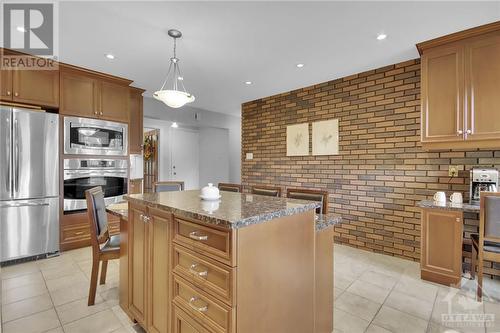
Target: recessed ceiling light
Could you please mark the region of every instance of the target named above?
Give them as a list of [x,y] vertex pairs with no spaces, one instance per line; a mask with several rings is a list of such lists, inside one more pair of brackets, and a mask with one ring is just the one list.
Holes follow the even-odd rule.
[[20,32],[21,32],[25,33],[26,31],[26,29],[22,26],[17,26],[16,30]]
[[296,64],[297,69],[298,68],[300,68],[304,67],[304,64],[303,63],[300,63]]
[[109,54],[105,54],[105,56],[106,58],[111,60],[115,59],[115,56],[113,54],[107,53]]
[[377,40],[383,40],[387,38],[387,35],[383,33],[381,33],[377,35]]
[[173,122],[171,126],[173,128],[178,128],[178,124],[175,122]]
[[246,86],[247,85],[251,85],[252,83],[252,81],[245,81]]
[[178,78],[179,81],[182,81],[183,79],[182,75],[181,77],[180,75]]

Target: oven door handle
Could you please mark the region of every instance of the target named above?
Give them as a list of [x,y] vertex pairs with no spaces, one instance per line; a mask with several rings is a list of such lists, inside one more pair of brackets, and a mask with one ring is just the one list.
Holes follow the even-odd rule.
[[127,173],[125,172],[98,172],[84,171],[86,172],[78,171],[65,171],[64,174],[64,180],[77,179],[77,178],[98,177],[110,177],[123,178],[127,178]]

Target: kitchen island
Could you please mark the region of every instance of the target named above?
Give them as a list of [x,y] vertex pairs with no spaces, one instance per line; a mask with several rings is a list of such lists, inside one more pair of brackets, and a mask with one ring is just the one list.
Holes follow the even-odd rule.
[[221,200],[213,202],[199,200],[199,191],[182,191],[130,195],[126,197],[129,204],[126,223],[122,223],[120,270],[120,304],[127,314],[149,332],[234,332],[243,333],[266,332],[331,332],[333,328],[333,225],[340,222],[340,217],[333,215],[321,216],[316,222],[314,210],[320,203],[309,201],[227,192],[221,192]]

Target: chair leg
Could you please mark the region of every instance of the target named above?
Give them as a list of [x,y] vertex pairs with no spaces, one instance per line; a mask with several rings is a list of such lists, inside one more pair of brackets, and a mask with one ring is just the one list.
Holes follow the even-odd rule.
[[100,284],[102,285],[105,284],[107,271],[107,266],[108,262],[107,260],[103,260],[101,266]]
[[482,298],[482,292],[483,272],[483,260],[482,255],[483,254],[479,253],[478,264],[478,272],[477,291],[477,301],[481,302]]
[[93,260],[91,276],[90,281],[90,286],[88,300],[88,306],[94,305],[95,301],[96,292],[97,286],[97,282],[99,270],[99,260],[98,258],[94,258]]
[[472,280],[476,279],[475,278],[476,265],[477,257],[477,251],[473,244],[472,247],[472,253],[471,262],[470,275]]

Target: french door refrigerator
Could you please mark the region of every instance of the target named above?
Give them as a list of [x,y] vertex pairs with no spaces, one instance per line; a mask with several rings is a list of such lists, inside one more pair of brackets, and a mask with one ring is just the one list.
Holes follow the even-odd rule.
[[0,106],[0,261],[4,262],[17,259],[42,255],[59,251],[59,144],[58,140],[59,136],[58,115],[44,112],[5,106]]

